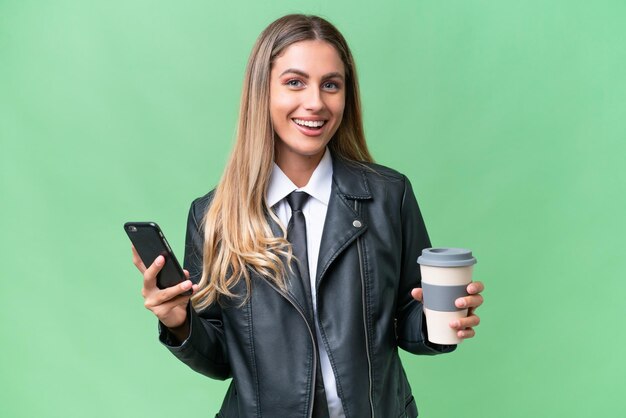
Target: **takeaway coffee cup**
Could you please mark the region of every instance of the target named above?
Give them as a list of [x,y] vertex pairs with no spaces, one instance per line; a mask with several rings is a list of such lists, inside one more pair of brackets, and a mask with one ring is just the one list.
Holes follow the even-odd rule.
[[449,323],[453,320],[467,316],[468,309],[460,309],[455,306],[455,300],[460,297],[467,296],[467,286],[472,280],[473,265],[477,262],[470,250],[459,248],[428,248],[423,250],[417,261],[420,265],[422,280],[424,311],[426,318],[429,342],[440,344],[457,344],[462,341],[456,335],[456,330],[450,327]]

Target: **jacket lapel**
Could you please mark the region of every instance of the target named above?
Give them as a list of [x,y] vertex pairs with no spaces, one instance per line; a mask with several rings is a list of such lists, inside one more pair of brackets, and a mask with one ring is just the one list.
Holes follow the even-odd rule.
[[[372,198],[364,171],[367,169],[353,162],[347,161],[333,154],[333,179],[330,198],[320,245],[317,269],[316,288],[319,288],[320,283],[329,267],[339,254],[343,251],[359,236],[365,232],[367,225],[355,208],[354,204],[356,200],[366,201]],[[309,305],[297,267],[294,261],[292,272],[287,267],[286,276],[287,293],[279,292],[288,298],[309,315]],[[282,236],[282,229],[268,214],[267,219],[274,236]]]
[[331,264],[344,249],[367,229],[365,221],[356,210],[354,204],[355,200],[367,200],[372,198],[363,168],[355,163],[344,160],[340,156],[333,155],[333,180],[330,198],[320,246],[317,271],[316,284],[317,288]]

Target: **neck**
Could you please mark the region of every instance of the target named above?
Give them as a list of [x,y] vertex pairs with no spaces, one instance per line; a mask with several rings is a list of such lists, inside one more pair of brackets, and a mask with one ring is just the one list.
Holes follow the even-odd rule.
[[317,155],[307,156],[297,155],[290,153],[287,155],[276,152],[275,159],[276,163],[289,179],[299,188],[306,186],[313,173],[319,164],[324,154],[324,151]]

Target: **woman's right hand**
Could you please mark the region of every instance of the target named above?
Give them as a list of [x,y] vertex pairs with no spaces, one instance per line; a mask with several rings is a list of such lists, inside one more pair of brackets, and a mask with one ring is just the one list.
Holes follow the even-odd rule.
[[[187,316],[187,306],[191,295],[181,295],[185,292],[192,288],[192,293],[198,289],[198,285],[192,284],[191,280],[187,280],[174,286],[164,289],[159,289],[156,284],[156,276],[163,266],[165,261],[163,256],[158,256],[152,265],[147,268],[142,261],[134,247],[132,247],[133,257],[133,263],[143,275],[144,279],[143,283],[142,294],[144,298],[144,306],[156,315],[160,322],[168,328],[180,342],[185,340],[189,333],[189,322]],[[184,270],[186,277],[189,278],[189,272]]]

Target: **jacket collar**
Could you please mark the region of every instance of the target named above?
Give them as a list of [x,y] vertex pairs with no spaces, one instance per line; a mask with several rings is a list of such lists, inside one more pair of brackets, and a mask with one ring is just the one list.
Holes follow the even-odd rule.
[[345,159],[332,153],[333,167],[333,184],[335,191],[350,199],[355,199],[360,200],[372,198],[365,172],[368,168],[360,163]]

